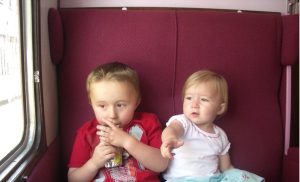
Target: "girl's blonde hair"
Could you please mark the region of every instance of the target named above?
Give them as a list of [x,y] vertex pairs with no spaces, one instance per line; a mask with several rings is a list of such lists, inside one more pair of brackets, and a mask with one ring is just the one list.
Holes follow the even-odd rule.
[[92,83],[98,82],[104,80],[118,81],[123,82],[127,82],[131,84],[134,88],[136,91],[139,100],[141,96],[139,84],[139,80],[137,72],[125,64],[117,62],[112,62],[110,63],[104,64],[97,67],[88,75],[86,83],[86,87],[89,100],[90,100],[90,88]]
[[199,71],[198,71],[189,76],[187,80],[185,82],[184,87],[183,85],[182,96],[184,97],[186,90],[192,86],[193,86],[200,83],[210,82],[214,84],[216,90],[221,97],[222,102],[225,104],[224,114],[227,110],[228,104],[228,85],[226,79],[221,75],[216,73],[209,70],[201,70]]

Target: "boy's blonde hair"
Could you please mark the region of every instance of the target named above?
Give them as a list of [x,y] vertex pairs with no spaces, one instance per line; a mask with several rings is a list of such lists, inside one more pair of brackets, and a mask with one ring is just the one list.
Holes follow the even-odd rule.
[[136,91],[139,100],[141,96],[139,84],[139,80],[137,72],[131,68],[129,66],[122,63],[116,62],[110,62],[112,63],[107,63],[99,66],[97,67],[88,75],[86,83],[87,92],[89,100],[90,100],[90,88],[92,83],[98,82],[104,80],[112,81],[127,82],[131,84],[134,88]]
[[222,101],[225,105],[224,114],[227,110],[228,104],[228,85],[226,79],[221,75],[216,73],[209,70],[202,70],[198,71],[189,76],[187,80],[185,82],[184,87],[183,85],[182,96],[184,97],[186,90],[192,86],[193,86],[200,83],[210,82],[214,83],[215,87],[216,90],[221,97]]

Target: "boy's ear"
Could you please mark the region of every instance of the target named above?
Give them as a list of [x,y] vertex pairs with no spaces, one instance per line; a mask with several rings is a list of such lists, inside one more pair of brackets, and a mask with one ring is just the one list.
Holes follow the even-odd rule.
[[218,115],[222,115],[225,111],[225,108],[226,104],[225,103],[221,103],[220,106],[219,111],[217,113]]
[[140,98],[137,100],[136,107],[137,108],[141,102],[141,98]]

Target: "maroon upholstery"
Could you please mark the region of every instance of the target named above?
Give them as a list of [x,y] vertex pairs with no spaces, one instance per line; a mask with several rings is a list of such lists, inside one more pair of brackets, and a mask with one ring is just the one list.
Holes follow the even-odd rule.
[[54,9],[50,9],[48,15],[48,19],[49,35],[50,49],[50,53],[52,61],[53,62],[57,64],[60,62],[63,56],[63,46],[64,48],[63,41],[63,29],[60,15],[58,11]]
[[85,89],[85,81],[88,73],[99,64],[111,61],[121,61],[128,64],[138,71],[140,77],[143,97],[139,110],[156,113],[164,124],[171,115],[182,112],[181,91],[183,83],[189,74],[197,70],[206,68],[219,72],[225,76],[229,83],[230,99],[228,114],[216,123],[226,131],[232,144],[230,153],[234,165],[239,168],[253,172],[265,177],[268,182],[281,181],[282,177],[281,173],[283,157],[283,127],[282,112],[280,102],[280,91],[282,87],[282,73],[284,68],[281,63],[282,43],[282,18],[280,14],[217,12],[208,12],[189,10],[133,10],[123,11],[115,9],[61,9],[60,12],[64,35],[63,48],[63,57],[58,67],[58,82],[60,121],[60,138],[61,136],[63,167],[67,165],[77,128],[94,116],[88,102]]
[[299,13],[295,15],[285,16],[282,17],[283,23],[283,30],[282,49],[282,63],[285,65],[289,65],[296,64],[296,62],[299,58],[299,28],[298,29],[294,27],[299,27]]
[[60,181],[60,156],[59,151],[60,153],[60,148],[58,138],[56,138],[51,144],[41,160],[38,162],[34,169],[29,176],[29,178],[25,181],[30,182],[55,182]]
[[293,147],[289,149],[288,154],[285,158],[283,166],[283,177],[282,181],[291,182],[299,182],[299,148]]

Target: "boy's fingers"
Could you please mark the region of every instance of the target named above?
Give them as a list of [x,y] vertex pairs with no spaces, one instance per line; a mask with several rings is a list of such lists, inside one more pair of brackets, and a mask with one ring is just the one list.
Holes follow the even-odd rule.
[[100,141],[99,146],[109,146],[111,145],[103,140],[101,140],[101,143]]
[[103,120],[105,123],[106,124],[110,127],[113,128],[117,127],[113,124],[115,123],[111,123],[113,122],[107,120]]
[[110,143],[109,139],[106,137],[100,136],[100,140],[106,143]]
[[99,125],[96,126],[96,127],[98,131],[104,131],[108,128],[110,127],[106,125],[106,126],[102,124]]

